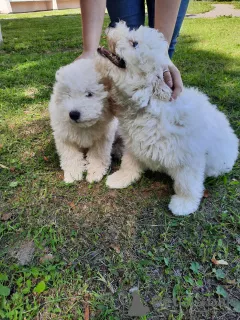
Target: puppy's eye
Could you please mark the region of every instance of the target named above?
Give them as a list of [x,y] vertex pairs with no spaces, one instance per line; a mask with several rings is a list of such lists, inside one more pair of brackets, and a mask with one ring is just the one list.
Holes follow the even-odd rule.
[[138,46],[138,42],[136,41],[130,41],[131,45],[135,48],[139,47]]
[[93,93],[91,92],[87,92],[85,96],[88,97],[92,97],[93,95]]

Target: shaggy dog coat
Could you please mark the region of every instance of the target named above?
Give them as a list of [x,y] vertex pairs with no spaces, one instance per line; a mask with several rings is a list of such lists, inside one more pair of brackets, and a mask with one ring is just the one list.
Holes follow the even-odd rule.
[[[100,181],[106,173],[111,161],[111,151],[118,124],[118,120],[113,115],[110,109],[108,94],[103,85],[100,74],[96,72],[94,60],[81,59],[59,69],[56,74],[56,80],[50,102],[49,107],[51,123],[54,135],[56,147],[60,158],[60,165],[64,172],[64,181],[69,183],[77,180],[81,180],[83,176],[83,171],[87,171],[87,182]],[[85,150],[88,149],[86,157],[85,156]]]
[[[106,53],[103,48],[99,48],[99,53],[108,59],[99,56],[98,69],[109,76],[115,85],[111,93],[121,107],[118,117],[126,151],[123,156],[120,170],[108,176],[106,184],[111,188],[124,188],[128,186],[134,181],[138,180],[144,170],[163,171],[170,175],[174,181],[175,195],[172,196],[169,207],[172,212],[177,215],[187,215],[197,210],[203,194],[205,177],[212,176],[216,177],[231,170],[237,157],[238,151],[238,140],[230,126],[226,116],[208,101],[207,96],[192,88],[185,88],[179,98],[174,101],[169,101],[171,94],[171,89],[163,82],[163,71],[166,66],[171,64],[167,54],[167,43],[162,34],[155,30],[145,27],[141,27],[137,30],[130,31],[124,23],[119,23],[115,29],[110,29],[107,34],[110,50],[118,55],[111,58]],[[115,64],[121,59],[125,60],[126,67],[120,60],[122,68],[118,68]]]

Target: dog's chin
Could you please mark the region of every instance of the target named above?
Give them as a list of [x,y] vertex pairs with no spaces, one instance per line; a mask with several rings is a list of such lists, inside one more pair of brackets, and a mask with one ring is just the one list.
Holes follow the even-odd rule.
[[93,120],[84,121],[80,121],[82,120],[76,121],[70,120],[71,124],[78,127],[82,128],[86,128],[90,127],[94,125],[98,122],[98,119],[91,119]]
[[112,63],[119,68],[124,69],[126,69],[126,64],[123,58],[122,58],[115,53],[110,51],[107,49],[103,47],[99,47],[97,50],[97,51],[102,57],[106,58]]

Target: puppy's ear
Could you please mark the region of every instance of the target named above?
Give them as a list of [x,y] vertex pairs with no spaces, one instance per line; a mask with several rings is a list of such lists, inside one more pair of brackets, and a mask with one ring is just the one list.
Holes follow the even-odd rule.
[[110,79],[111,78],[106,77],[102,77],[99,82],[101,84],[103,84],[104,88],[105,91],[110,92],[110,91],[112,87],[112,83]]
[[55,77],[56,81],[60,82],[63,76],[64,68],[65,67],[62,67],[58,70],[57,71],[55,75]]

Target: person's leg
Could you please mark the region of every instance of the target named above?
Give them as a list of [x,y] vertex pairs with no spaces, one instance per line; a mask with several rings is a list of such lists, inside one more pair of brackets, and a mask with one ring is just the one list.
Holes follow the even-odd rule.
[[107,7],[110,18],[111,21],[109,26],[111,27],[115,27],[115,24],[121,20],[125,21],[127,25],[130,29],[136,29],[140,27],[142,25],[144,25],[145,17],[145,13],[144,0],[107,0]]
[[155,0],[146,0],[147,5],[148,17],[148,25],[150,28],[154,28],[154,21],[155,5]]
[[[169,48],[169,55],[171,59],[173,55],[173,54],[175,50],[175,46],[177,42],[177,38],[179,35],[180,30],[186,13],[188,6],[189,0],[181,0],[181,2],[178,14],[177,19],[174,30],[171,42]],[[154,26],[154,18],[155,4],[155,0],[147,0],[148,14],[148,23],[149,27],[153,28]]]
[[175,49],[175,48],[182,24],[188,8],[189,0],[181,0],[181,2],[179,10],[175,27],[172,38],[169,48],[169,56],[171,59],[174,53]]

